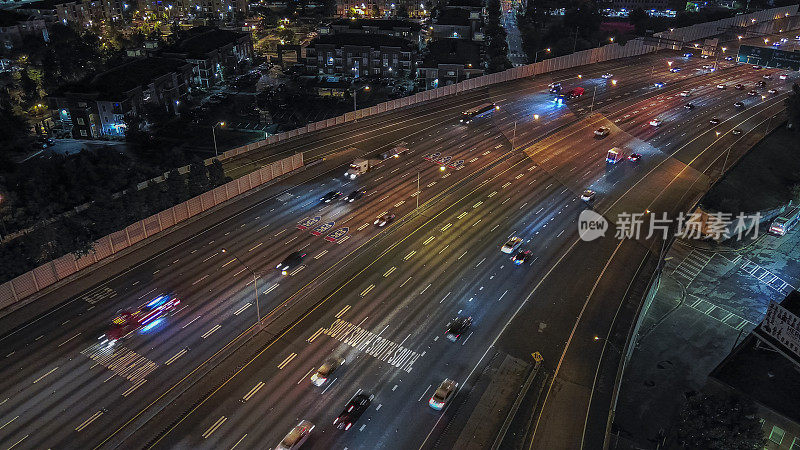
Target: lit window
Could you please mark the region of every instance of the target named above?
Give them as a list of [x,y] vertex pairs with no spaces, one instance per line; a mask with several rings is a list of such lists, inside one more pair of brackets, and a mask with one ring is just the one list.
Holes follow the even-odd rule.
[[777,426],[773,426],[768,439],[773,442],[780,445],[785,434],[785,431]]

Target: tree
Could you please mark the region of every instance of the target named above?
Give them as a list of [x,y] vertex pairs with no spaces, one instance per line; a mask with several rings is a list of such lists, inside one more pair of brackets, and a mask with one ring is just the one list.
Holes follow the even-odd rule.
[[336,0],[323,0],[323,14],[327,17],[331,17],[335,15],[337,11],[337,4]]
[[724,398],[712,395],[704,395],[689,399],[680,412],[678,427],[678,441],[684,448],[692,450],[697,449],[754,450],[762,447],[766,443],[756,411],[755,405],[750,401],[728,396]]
[[188,199],[189,197],[188,191],[184,177],[179,173],[177,169],[173,169],[169,173],[165,182],[167,190],[166,194],[173,205],[178,204]]
[[218,159],[214,159],[212,163],[208,168],[209,179],[212,187],[218,187],[232,180],[230,177],[226,177],[223,167],[221,163]]
[[188,186],[188,190],[190,197],[197,196],[209,190],[210,182],[207,170],[203,162],[201,161],[195,161],[190,166],[190,170],[187,181]]
[[400,18],[408,18],[409,16],[408,10],[406,6],[401,4],[396,8],[395,15]]
[[800,87],[795,82],[792,86],[792,93],[784,100],[793,130],[797,131],[800,126]]
[[637,7],[630,12],[629,17],[629,23],[634,26],[636,34],[641,35],[645,34],[647,26],[649,19],[649,15],[641,7]]

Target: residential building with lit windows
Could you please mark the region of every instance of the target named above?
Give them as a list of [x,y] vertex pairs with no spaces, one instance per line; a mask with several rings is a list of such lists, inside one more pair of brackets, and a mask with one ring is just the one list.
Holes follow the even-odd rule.
[[730,393],[752,399],[757,406],[767,444],[763,448],[767,450],[800,450],[800,293],[792,291],[781,303],[772,302],[763,321],[709,374],[708,391]]
[[319,28],[319,35],[352,34],[377,35],[384,35],[402,38],[414,43],[421,44],[423,40],[422,26],[418,22],[406,19],[376,19],[362,18],[360,19],[340,19]]
[[402,8],[406,11],[409,18],[421,19],[428,16],[431,12],[426,9],[425,2],[422,0],[410,1],[412,0],[337,0],[337,15],[341,17],[369,17],[378,18],[395,16]]
[[417,45],[403,38],[379,34],[367,37],[362,34],[343,33],[332,35],[321,35],[314,39],[306,49],[305,69],[307,73],[350,76],[354,77],[375,76],[391,77],[396,75],[401,76],[414,71],[418,52]]
[[160,56],[185,60],[193,66],[192,84],[203,87],[209,87],[223,82],[228,73],[236,73],[243,67],[248,65],[253,56],[253,44],[249,33],[233,31],[204,27],[197,27],[189,30],[189,36],[172,45],[166,47],[160,52]]
[[482,47],[480,43],[458,39],[443,39],[430,42],[422,62],[417,68],[417,80],[424,80],[425,90],[458,83],[463,80],[483,75],[484,71],[481,54]]
[[70,133],[75,139],[95,139],[105,137],[122,137],[125,133],[125,117],[129,114],[139,114],[147,103],[176,114],[181,97],[188,92],[192,73],[192,65],[180,59],[154,57],[134,60],[98,74],[83,82],[64,87],[60,92],[48,97],[56,128]]
[[477,41],[483,41],[482,20],[481,12],[463,8],[445,8],[439,15],[432,26],[432,37],[436,39],[463,39]]

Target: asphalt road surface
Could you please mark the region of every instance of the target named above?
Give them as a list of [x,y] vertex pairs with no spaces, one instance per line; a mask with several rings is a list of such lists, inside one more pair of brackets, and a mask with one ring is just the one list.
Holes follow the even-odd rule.
[[[286,178],[280,195],[264,195],[263,201],[173,248],[113,276],[54,311],[6,335],[1,341],[0,442],[6,448],[178,447],[183,448],[269,448],[303,418],[316,424],[308,448],[409,448],[434,446],[461,409],[448,407],[469,394],[474,378],[494,351],[528,359],[538,350],[555,381],[545,390],[544,412],[529,431],[536,448],[577,448],[589,428],[587,416],[606,346],[591,337],[607,335],[645,257],[659,251],[659,241],[602,239],[584,243],[577,239],[577,215],[589,207],[615,222],[619,212],[673,213],[687,206],[726,162],[729,151],[778,111],[790,84],[777,78],[779,71],[722,63],[715,73],[699,69],[707,61],[664,52],[486,88],[328,130],[278,145],[276,153],[306,151],[313,157],[335,157],[353,147],[368,155],[403,141],[410,150],[400,158],[386,160],[355,180],[344,180],[342,165],[301,183]],[[97,341],[118,309],[134,310],[163,292],[179,297],[181,304],[154,327],[134,333],[111,347]],[[349,431],[337,430],[332,423],[349,399],[362,391],[375,396],[368,409]],[[459,392],[441,413],[425,404],[444,377],[459,382]],[[555,105],[545,86],[553,80],[585,88],[587,94],[564,105]],[[526,265],[516,267],[499,248],[511,236],[520,236],[533,255]],[[310,374],[330,356],[345,358],[345,363],[321,388],[311,385]],[[473,328],[456,343],[444,339],[445,323],[459,314],[473,317]],[[501,109],[466,126],[457,122],[462,111],[490,99]],[[606,165],[606,151],[616,145],[642,154],[641,161]],[[318,201],[331,189],[346,194],[359,187],[368,193],[354,203]],[[288,254],[297,250],[307,253],[301,264],[283,275],[274,268]],[[273,155],[255,153],[226,163],[231,170],[241,170]],[[372,221],[389,211],[397,217],[388,227],[376,227]],[[768,72],[773,76],[755,97],[746,94]],[[586,187],[598,192],[591,205],[577,198]],[[598,140],[592,132],[601,125],[611,127],[611,135]],[[449,156],[458,169],[428,160]],[[678,73],[668,73],[667,60],[684,69]],[[254,272],[259,296],[256,306]]]

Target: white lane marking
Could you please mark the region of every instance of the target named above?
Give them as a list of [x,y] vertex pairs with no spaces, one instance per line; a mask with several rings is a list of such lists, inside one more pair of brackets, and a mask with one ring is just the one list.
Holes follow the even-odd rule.
[[375,286],[374,284],[371,284],[359,294],[361,295],[359,296],[363,297],[367,295]]
[[339,378],[333,378],[335,379],[331,381],[321,393],[321,395],[325,393],[337,380]]
[[103,411],[97,411],[77,427],[76,426],[75,431],[81,431],[102,415],[103,415]]
[[201,337],[204,339],[208,337],[220,328],[222,327],[220,326],[222,325],[218,324],[212,328],[202,335]]
[[223,268],[230,264],[231,264],[237,260],[235,259],[233,259],[229,261],[222,265],[221,268]]
[[383,274],[383,277],[387,277],[397,269],[395,268],[397,267],[393,266]]
[[144,384],[147,380],[143,378],[141,379],[140,379],[136,382],[129,388],[125,391],[122,394],[123,397],[127,397]]
[[264,291],[263,290],[263,294],[267,294],[271,292],[275,289],[281,284],[278,283],[276,283],[274,284]]
[[248,393],[244,395],[240,401],[244,403],[245,402],[246,402],[256,394],[265,384],[264,382],[258,382]]
[[350,305],[347,305],[341,309],[335,316],[337,318],[341,318],[351,307]]
[[186,353],[187,353],[187,350],[188,349],[184,348],[177,353],[166,361],[164,365],[169,365],[182,356]]
[[458,258],[459,261],[465,254],[466,256],[467,251],[465,251],[465,252],[461,254]]
[[186,328],[187,327],[197,320],[202,316],[200,315],[197,316],[197,317],[193,319],[182,327],[182,329]]
[[192,287],[193,286],[209,277],[208,273],[201,278],[192,283]]
[[207,429],[202,435],[203,438],[206,439],[212,435],[227,419],[225,416],[221,416],[218,420]]
[[33,384],[35,384],[43,379],[58,369],[58,367],[55,367],[46,373],[35,380],[34,379]]
[[433,236],[431,236],[423,242],[423,245],[427,245],[428,244],[436,238]]
[[429,385],[423,392],[419,398],[418,397],[418,402],[420,402],[427,392],[432,386],[433,385]]
[[444,227],[439,230],[443,232],[445,231],[452,226],[452,223],[448,223],[448,224],[444,226]]
[[287,365],[297,356],[297,354],[293,352],[282,361],[278,366],[279,369],[283,369]]
[[370,223],[366,223],[361,226],[357,228],[357,231],[361,231],[370,225],[368,224]]
[[420,295],[424,294],[424,292],[433,284],[430,284],[426,286],[420,293]]
[[302,377],[300,379],[297,383],[297,385],[298,385],[304,381],[311,373],[314,369],[314,367],[311,367],[308,372]]
[[238,316],[241,313],[252,305],[252,304],[248,302],[236,311],[235,310],[234,315]]
[[500,297],[498,300],[498,301],[502,300],[502,299],[506,294],[508,291],[507,289]]
[[477,263],[475,267],[477,268],[479,266],[486,260],[485,256],[481,261]]
[[248,250],[248,252],[250,252],[258,248],[263,245],[263,242],[261,242],[259,243]]
[[230,450],[234,450],[247,436],[249,434],[245,433],[233,446]]
[[439,303],[441,304],[451,293],[451,291],[449,292],[441,299]]
[[403,282],[400,286],[401,287],[403,287],[407,282],[411,280],[412,277],[411,276]]
[[327,249],[319,253],[318,255],[314,256],[314,259],[317,260],[329,252],[328,251]]
[[412,256],[416,254],[416,251],[412,251],[406,255],[403,259],[405,261],[406,261],[412,257]]
[[60,347],[66,344],[81,334],[81,332],[78,332],[78,333],[71,337],[65,341],[58,345],[58,347]]
[[202,262],[206,262],[219,254],[219,252],[216,252],[203,260]]

